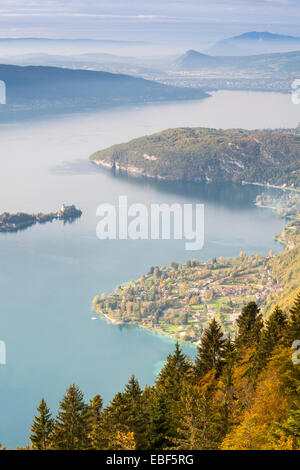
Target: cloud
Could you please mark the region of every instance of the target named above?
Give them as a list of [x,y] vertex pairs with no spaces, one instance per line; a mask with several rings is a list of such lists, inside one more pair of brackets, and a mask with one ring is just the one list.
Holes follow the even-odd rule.
[[257,25],[257,29],[261,30],[258,25],[267,25],[268,30],[272,30],[272,25],[287,25],[286,30],[280,30],[288,34],[288,25],[298,25],[300,18],[300,0],[294,0],[142,0],[63,0],[42,0],[1,0],[0,16],[1,36],[12,35],[13,31],[24,32],[24,36],[36,31],[41,31],[44,25],[48,32],[52,30],[53,34],[69,31],[77,32],[79,23],[82,31],[89,31],[91,24],[95,32],[98,26],[124,23],[133,24],[157,23],[176,24],[180,23],[209,24],[226,24],[239,25],[248,24]]
[[1,0],[2,15],[9,15],[17,14],[26,16],[40,14],[45,16],[53,14],[61,15],[63,12],[67,13],[76,14],[100,16],[107,14],[117,16],[133,16],[137,18],[150,15],[158,18],[161,16],[175,16],[184,13],[184,16],[200,16],[205,13],[218,13],[221,15],[224,10],[236,11],[242,16],[255,9],[266,15],[277,13],[289,14],[291,17],[300,10],[299,0],[187,0],[115,0],[111,1],[103,0],[66,0],[62,3],[61,0],[44,0],[41,7],[41,1],[31,0]]

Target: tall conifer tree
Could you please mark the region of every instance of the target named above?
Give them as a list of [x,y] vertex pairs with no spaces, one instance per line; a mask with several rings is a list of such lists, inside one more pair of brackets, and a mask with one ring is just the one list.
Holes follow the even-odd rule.
[[182,391],[182,386],[187,377],[188,373],[191,368],[191,364],[181,349],[178,342],[175,344],[175,350],[173,354],[168,355],[166,363],[159,374],[156,383],[156,390],[157,394],[162,396],[161,399],[166,405],[166,421],[168,424],[168,435],[175,437],[177,433],[177,429],[179,425],[180,415],[180,398]]
[[156,393],[153,400],[152,409],[150,415],[150,421],[147,435],[148,441],[148,445],[149,449],[154,449],[158,450],[163,449],[170,445],[170,440],[168,439],[169,431],[169,424],[167,416],[168,414],[168,410],[165,395],[160,393]]
[[98,394],[94,396],[94,397],[90,402],[88,409],[89,413],[89,417],[91,425],[92,426],[100,421],[103,403],[102,397]]
[[263,326],[262,315],[260,314],[260,310],[255,302],[251,301],[243,309],[237,321],[238,333],[237,337],[235,341],[235,345],[238,350],[244,349],[249,347],[253,347],[258,345],[260,338],[261,330]]
[[177,341],[175,345],[175,350],[173,354],[168,355],[166,363],[160,372],[158,376],[157,383],[158,388],[161,388],[167,396],[172,396],[173,399],[178,399],[181,389],[181,383],[185,378],[187,373],[190,368],[190,365],[185,354],[184,355]]
[[213,319],[204,333],[201,340],[201,344],[198,348],[197,355],[195,362],[194,368],[196,376],[200,378],[204,377],[205,374],[211,370],[215,370],[218,375],[222,369],[224,351],[225,339],[220,326],[215,319]]
[[60,450],[72,450],[87,449],[89,446],[89,423],[88,408],[84,401],[83,394],[77,385],[73,384],[68,389],[66,394],[60,403],[60,408],[54,425],[53,440],[53,448]]
[[45,400],[42,398],[41,402],[37,408],[38,414],[34,418],[33,423],[31,427],[31,432],[30,439],[32,443],[32,448],[35,450],[46,450],[49,448],[50,440],[50,436],[52,431],[53,425],[53,420],[49,409],[46,404]]

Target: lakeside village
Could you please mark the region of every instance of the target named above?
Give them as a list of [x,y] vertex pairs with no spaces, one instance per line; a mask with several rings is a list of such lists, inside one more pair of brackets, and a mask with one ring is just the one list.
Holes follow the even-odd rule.
[[0,232],[15,232],[29,227],[37,223],[44,224],[42,223],[51,222],[56,219],[59,220],[63,220],[64,222],[71,221],[78,218],[82,215],[82,211],[78,209],[73,205],[68,206],[64,204],[54,213],[50,213],[46,214],[41,213],[35,214],[29,214],[20,212],[15,214],[11,214],[7,212],[0,214]]
[[[212,318],[216,319],[222,327],[224,334],[234,336],[237,328],[237,319],[243,307],[250,301],[255,301],[263,313],[271,306],[274,299],[279,298],[285,287],[275,273],[279,255],[274,256],[271,249],[268,257],[257,255],[248,255],[242,252],[238,257],[225,259],[221,257],[202,262],[195,260],[190,260],[183,264],[172,262],[170,267],[152,267],[146,275],[142,275],[140,279],[117,287],[113,293],[108,296],[105,292],[93,299],[93,309],[113,323],[135,324],[186,342],[198,344],[202,335]],[[285,246],[286,255],[300,243],[300,219],[297,205],[297,212],[290,223],[284,228],[283,232],[274,237]],[[281,215],[286,215],[287,207],[282,204],[282,210]],[[294,198],[287,195],[286,200],[294,204]],[[265,201],[263,197],[259,200]]]
[[176,338],[180,340],[197,343],[212,317],[220,323],[225,334],[234,334],[237,320],[243,306],[251,300],[255,300],[260,307],[264,307],[268,295],[281,290],[280,286],[272,276],[269,264],[271,257],[265,258],[258,255],[248,256],[241,252],[239,257],[230,259],[218,258],[205,263],[194,260],[188,261],[184,266],[173,262],[169,267],[151,268],[147,275],[143,275],[140,279],[118,287],[113,294],[107,296],[104,292],[101,297],[95,296],[93,303],[94,309],[115,323],[135,323],[142,327],[149,328]]

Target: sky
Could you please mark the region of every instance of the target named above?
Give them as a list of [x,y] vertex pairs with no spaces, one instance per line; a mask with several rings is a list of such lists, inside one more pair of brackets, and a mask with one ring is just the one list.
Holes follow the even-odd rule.
[[298,21],[300,13],[300,0],[294,0],[167,0],[115,0],[111,1],[103,0],[64,0],[64,3],[60,0],[1,0],[0,11],[4,18],[15,17],[21,22],[28,18],[48,17],[50,19],[53,15],[60,16],[89,17],[127,17],[136,21],[145,20],[153,20],[161,18],[178,19],[187,18],[192,19],[199,18],[213,21],[219,18],[219,20],[228,19],[243,21],[247,20],[261,22],[278,21],[290,24]]
[[159,41],[175,40],[188,42],[191,35],[195,38],[195,34],[203,41],[206,36],[206,43],[232,35],[255,29],[295,35],[300,34],[300,0],[109,0],[0,0],[0,37],[87,37],[94,38],[121,39]]

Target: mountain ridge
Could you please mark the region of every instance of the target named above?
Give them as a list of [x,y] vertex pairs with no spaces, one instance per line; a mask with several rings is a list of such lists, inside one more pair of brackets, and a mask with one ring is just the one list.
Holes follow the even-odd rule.
[[212,55],[250,55],[258,53],[273,52],[281,52],[291,50],[289,47],[295,48],[296,47],[300,48],[300,37],[272,33],[265,31],[262,32],[256,31],[245,32],[245,33],[218,41],[209,48],[205,52]]
[[64,112],[68,110],[73,111],[96,108],[111,105],[119,105],[131,103],[150,102],[174,100],[199,99],[210,96],[200,89],[177,87],[129,75],[108,72],[47,66],[20,66],[0,64],[0,79],[6,83],[6,105],[0,109],[0,119],[5,119],[12,115],[18,116],[22,112],[34,112],[39,113],[50,112]]
[[246,56],[230,55],[225,56],[219,55],[212,55],[204,54],[195,50],[188,50],[174,62],[174,68],[177,70],[184,70],[189,71],[196,70],[200,70],[204,68],[220,71],[222,69],[238,71],[242,69],[262,72],[267,73],[274,73],[274,71],[289,72],[297,72],[300,68],[300,51],[278,52],[259,54],[255,54]]

